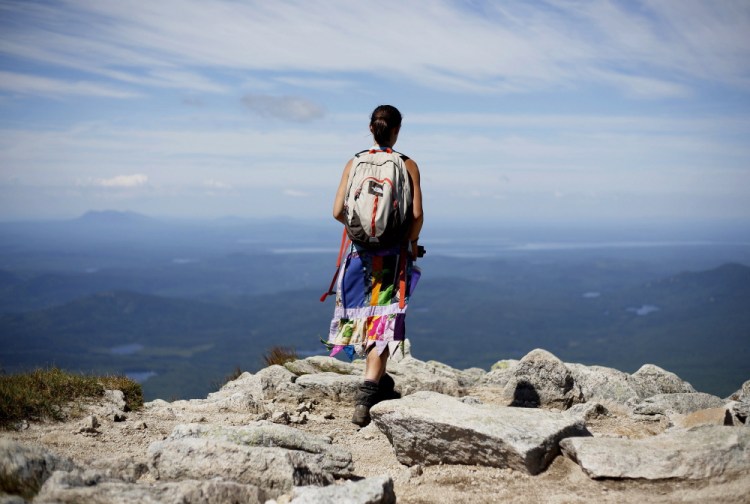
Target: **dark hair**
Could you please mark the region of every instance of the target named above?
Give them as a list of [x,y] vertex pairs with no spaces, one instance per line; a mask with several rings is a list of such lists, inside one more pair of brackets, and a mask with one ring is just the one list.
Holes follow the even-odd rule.
[[398,129],[401,125],[402,117],[400,112],[394,107],[390,105],[380,105],[372,112],[370,124],[375,141],[380,145],[385,145],[389,144],[394,130]]

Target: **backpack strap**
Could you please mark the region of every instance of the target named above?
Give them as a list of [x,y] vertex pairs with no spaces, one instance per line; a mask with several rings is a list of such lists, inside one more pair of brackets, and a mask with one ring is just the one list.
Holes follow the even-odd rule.
[[338,256],[336,265],[336,269],[327,292],[326,292],[321,296],[320,301],[323,302],[326,300],[327,296],[335,294],[334,287],[339,274],[344,253],[350,243],[350,241],[346,232],[346,228],[345,227],[342,236],[342,240]]

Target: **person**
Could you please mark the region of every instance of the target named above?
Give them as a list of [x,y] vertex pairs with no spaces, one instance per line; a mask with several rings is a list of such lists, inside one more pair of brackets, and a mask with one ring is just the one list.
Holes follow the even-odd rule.
[[[332,356],[344,349],[351,359],[356,354],[365,358],[364,381],[359,387],[352,419],[353,423],[365,427],[370,421],[370,408],[380,400],[400,397],[394,390],[394,380],[386,373],[387,359],[396,352],[405,339],[405,312],[408,299],[414,290],[420,273],[415,264],[420,248],[418,242],[423,223],[422,197],[419,168],[414,160],[392,150],[398,139],[402,120],[400,112],[392,105],[380,105],[372,112],[369,125],[375,144],[368,152],[385,152],[399,157],[407,170],[411,193],[411,214],[406,221],[402,242],[395,245],[372,249],[353,244],[338,274],[335,311],[326,345],[331,349]],[[353,157],[345,166],[333,205],[333,218],[346,224],[346,200],[350,173],[354,161]],[[400,289],[399,278],[405,278],[406,289]]]

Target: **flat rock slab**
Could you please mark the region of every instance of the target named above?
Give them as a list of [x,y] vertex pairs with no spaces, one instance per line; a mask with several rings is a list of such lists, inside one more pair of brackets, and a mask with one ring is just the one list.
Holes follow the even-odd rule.
[[330,472],[336,476],[344,477],[350,475],[353,469],[352,455],[349,451],[338,445],[334,445],[329,437],[308,433],[292,427],[276,424],[266,421],[255,421],[240,427],[200,424],[182,424],[175,426],[167,440],[194,438],[212,439],[250,447],[280,448],[305,452],[312,460],[324,470]]
[[495,405],[467,404],[456,398],[433,392],[418,392],[402,399],[382,402],[372,408],[371,415],[375,424],[388,437],[400,462],[407,465],[432,465],[442,463],[507,467],[533,474],[541,473],[559,451],[558,443],[561,439],[572,436],[590,436],[581,420],[565,414],[537,409],[504,407]]
[[274,498],[284,493],[291,491],[294,486],[307,485],[324,485],[332,483],[334,479],[331,473],[322,469],[309,454],[295,450],[248,446],[214,439],[194,438],[183,438],[152,443],[148,449],[151,472],[159,480],[176,481],[187,479],[205,480],[219,478],[246,485],[253,485],[261,488],[267,498]]
[[684,393],[658,394],[647,398],[643,400],[634,407],[633,412],[637,414],[648,415],[677,413],[684,415],[710,408],[719,408],[725,405],[725,400],[710,394],[698,392],[692,393]]
[[334,372],[322,372],[314,374],[306,374],[299,377],[295,382],[296,387],[300,388],[299,392],[302,397],[325,399],[342,402],[353,402],[356,396],[359,386],[364,379],[360,376],[336,373]]
[[56,472],[45,484],[34,502],[41,504],[69,504],[92,503],[123,504],[157,504],[166,503],[199,504],[230,503],[241,502],[247,504],[261,504],[266,501],[264,494],[256,487],[218,479],[204,481],[190,480],[150,484],[140,484],[117,481],[92,481],[79,473]]
[[560,445],[564,455],[578,463],[590,478],[642,479],[654,480],[669,479],[702,479],[741,472],[750,471],[750,429],[719,426],[707,426],[684,432],[668,433],[644,439],[598,438],[571,438],[561,441]]
[[392,479],[388,476],[381,476],[363,479],[359,481],[347,481],[342,484],[330,485],[326,487],[307,486],[294,488],[290,504],[327,504],[331,503],[342,504],[393,504],[397,503]]

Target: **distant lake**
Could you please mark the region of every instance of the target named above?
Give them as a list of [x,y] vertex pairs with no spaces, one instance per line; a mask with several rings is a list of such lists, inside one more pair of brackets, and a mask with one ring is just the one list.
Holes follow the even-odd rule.
[[639,307],[631,307],[627,308],[627,311],[635,313],[640,316],[644,316],[649,314],[661,310],[658,306],[646,304]]
[[150,378],[157,375],[157,373],[152,371],[125,371],[125,376],[137,382],[142,384]]
[[110,349],[110,353],[117,355],[130,355],[138,352],[143,350],[144,346],[140,344],[136,343],[129,344],[113,347]]

